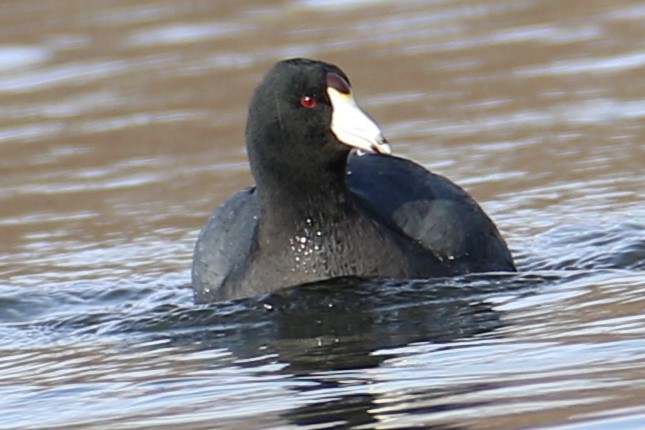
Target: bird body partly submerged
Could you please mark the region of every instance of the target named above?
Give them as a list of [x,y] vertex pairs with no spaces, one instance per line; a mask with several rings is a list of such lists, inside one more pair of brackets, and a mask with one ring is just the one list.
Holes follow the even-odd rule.
[[[493,222],[467,193],[444,177],[433,174],[411,161],[389,155],[389,149],[376,125],[354,103],[347,77],[334,65],[310,60],[296,59],[278,63],[260,84],[252,100],[247,127],[247,149],[257,186],[240,191],[216,210],[202,230],[195,249],[192,276],[196,302],[206,302],[252,296],[273,291],[280,288],[344,276],[367,278],[425,278],[478,272],[515,270],[511,254]],[[374,153],[361,156],[349,153],[352,147]]]

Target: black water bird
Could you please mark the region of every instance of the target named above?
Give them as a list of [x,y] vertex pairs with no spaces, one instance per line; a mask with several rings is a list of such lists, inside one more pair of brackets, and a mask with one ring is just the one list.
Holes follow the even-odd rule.
[[260,295],[284,287],[344,276],[367,278],[424,278],[450,276],[475,272],[515,271],[514,263],[506,244],[493,222],[466,192],[446,178],[430,172],[412,161],[393,156],[377,124],[359,108],[353,97],[348,77],[335,65],[307,59],[292,59],[277,63],[262,80],[251,101],[246,130],[247,153],[256,185],[238,192],[216,210],[202,230],[194,251],[192,277],[196,303]]

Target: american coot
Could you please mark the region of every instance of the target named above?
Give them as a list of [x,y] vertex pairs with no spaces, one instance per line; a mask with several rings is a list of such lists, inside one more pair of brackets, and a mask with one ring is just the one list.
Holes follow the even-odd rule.
[[198,303],[253,296],[285,287],[343,276],[370,278],[427,278],[478,272],[515,270],[511,254],[493,222],[467,193],[444,177],[432,173],[411,161],[393,156],[379,128],[354,102],[348,77],[335,65],[308,59],[290,59],[276,64],[262,80],[251,101],[246,130],[247,151],[256,186],[239,191],[216,210],[202,230],[194,252],[192,276],[195,299]]

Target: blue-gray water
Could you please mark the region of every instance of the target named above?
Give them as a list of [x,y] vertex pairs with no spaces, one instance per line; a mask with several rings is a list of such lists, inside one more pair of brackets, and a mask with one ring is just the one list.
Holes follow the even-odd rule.
[[[246,429],[289,428],[601,429],[645,427],[645,178],[645,5],[640,1],[330,1],[255,2],[10,0],[3,3],[0,15],[0,428]],[[253,87],[273,62],[288,56],[307,56],[338,63],[350,77],[360,103],[381,125],[396,152],[454,180],[478,198],[508,240],[521,271],[517,274],[363,284],[348,280],[284,291],[271,296],[206,306],[193,305],[189,272],[193,242],[208,213],[236,190],[251,183],[242,143],[246,108]]]

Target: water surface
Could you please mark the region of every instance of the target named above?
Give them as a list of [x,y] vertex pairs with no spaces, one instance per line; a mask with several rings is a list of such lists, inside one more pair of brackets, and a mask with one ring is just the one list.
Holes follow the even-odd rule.
[[[0,18],[0,428],[413,428],[637,428],[645,426],[645,205],[643,201],[645,153],[645,6],[639,1],[334,1],[312,0],[271,2],[6,0]],[[348,280],[281,292],[271,296],[209,306],[193,305],[189,273],[193,243],[209,213],[236,190],[251,184],[242,139],[247,106],[253,88],[274,61],[293,56],[314,57],[339,64],[350,77],[359,102],[380,124],[397,152],[462,185],[483,205],[508,240],[521,271],[516,275],[478,275],[459,278],[361,284]]]

